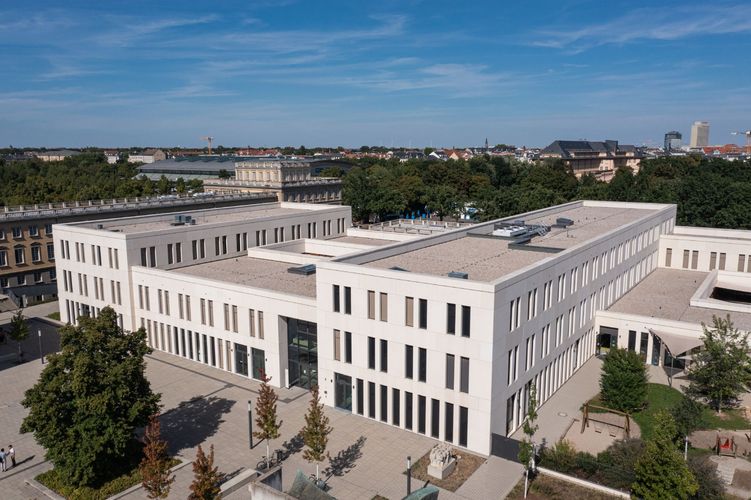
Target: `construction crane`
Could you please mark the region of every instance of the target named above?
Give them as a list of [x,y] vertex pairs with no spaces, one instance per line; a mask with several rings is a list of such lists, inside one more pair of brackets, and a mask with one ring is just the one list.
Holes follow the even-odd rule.
[[208,145],[208,155],[211,155],[212,149],[212,142],[214,138],[215,137],[210,136],[206,136],[201,138],[202,140],[207,141]]
[[737,131],[731,132],[731,135],[741,135],[745,136],[746,140],[746,149],[751,149],[751,130],[748,130],[744,131]]

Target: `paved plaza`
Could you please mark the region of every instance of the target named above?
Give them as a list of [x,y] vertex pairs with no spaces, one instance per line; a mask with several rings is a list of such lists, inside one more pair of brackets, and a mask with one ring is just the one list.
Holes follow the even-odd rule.
[[[265,443],[257,443],[251,451],[248,440],[248,401],[256,401],[260,384],[251,380],[163,353],[155,353],[147,359],[147,374],[154,390],[162,394],[162,431],[172,451],[192,461],[197,445],[214,445],[217,464],[222,472],[235,475],[255,466],[266,452]],[[377,495],[392,499],[402,498],[406,494],[405,458],[410,455],[415,461],[437,443],[433,439],[331,408],[325,408],[333,428],[328,447],[332,459],[321,464],[321,474],[330,488],[329,493],[340,499],[370,499]],[[24,392],[38,377],[43,366],[39,361],[0,367],[0,445],[15,444],[19,465],[16,469],[0,474],[0,490],[3,499],[45,498],[24,482],[51,467],[31,435],[20,435],[18,430],[26,411],[20,404]],[[292,452],[283,465],[284,489],[290,488],[297,468],[310,475],[316,467],[302,459],[302,447],[292,439],[302,427],[309,400],[308,392],[299,388],[277,390],[279,397],[278,409],[282,422],[281,437],[271,443],[271,449],[284,448]],[[521,476],[521,468],[518,464],[491,456],[456,493],[441,490],[440,498],[453,499],[504,498]],[[189,466],[178,469],[170,498],[187,498],[193,469]],[[243,488],[225,497],[232,499],[250,498],[247,489]],[[145,498],[143,491],[138,491],[125,498]],[[413,489],[423,485],[413,479]]]

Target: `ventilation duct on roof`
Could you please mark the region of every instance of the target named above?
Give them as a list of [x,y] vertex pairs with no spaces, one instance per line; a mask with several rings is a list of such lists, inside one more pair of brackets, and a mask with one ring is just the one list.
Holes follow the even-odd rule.
[[570,226],[574,224],[574,221],[570,219],[561,217],[556,219],[556,224],[555,222],[554,227],[565,228]]
[[448,277],[462,279],[468,279],[468,273],[464,272],[454,271],[452,271],[447,274]]
[[291,267],[287,269],[288,273],[296,274],[306,276],[312,275],[316,272],[316,268],[315,264],[308,264],[303,266],[295,267]]

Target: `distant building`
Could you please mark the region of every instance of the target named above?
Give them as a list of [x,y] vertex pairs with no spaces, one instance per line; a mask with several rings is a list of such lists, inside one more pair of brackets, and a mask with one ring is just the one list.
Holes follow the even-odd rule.
[[619,145],[616,140],[596,141],[574,141],[556,140],[541,152],[540,158],[561,158],[578,178],[589,173],[601,180],[609,181],[617,169],[625,167],[638,171],[642,155],[640,151],[633,145]]
[[157,161],[161,161],[166,159],[166,155],[163,150],[157,149],[148,149],[140,153],[129,154],[128,162],[133,163],[141,162],[139,163],[149,164],[153,163]]
[[257,158],[234,162],[234,179],[210,179],[204,180],[204,191],[224,194],[231,193],[274,193],[280,201],[315,203],[341,203],[342,189],[342,179],[336,178],[318,177],[314,175],[312,163],[305,159],[267,158]]
[[62,150],[55,150],[39,152],[34,154],[35,157],[39,159],[46,162],[55,161],[61,161],[69,157],[74,156],[82,154],[78,151],[64,149]]
[[701,121],[695,121],[692,126],[691,130],[690,147],[693,148],[701,148],[709,146],[709,122]]
[[671,131],[666,133],[664,137],[664,149],[665,153],[669,153],[673,151],[677,151],[681,149],[682,143],[682,134],[677,131]]

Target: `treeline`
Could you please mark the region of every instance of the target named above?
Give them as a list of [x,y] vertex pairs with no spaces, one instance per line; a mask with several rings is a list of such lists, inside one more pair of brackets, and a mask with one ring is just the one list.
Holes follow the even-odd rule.
[[730,161],[693,156],[661,158],[643,161],[639,172],[635,174],[629,169],[620,169],[610,183],[599,181],[589,174],[579,179],[558,160],[527,164],[484,156],[465,161],[412,161],[406,162],[375,160],[363,161],[344,176],[344,202],[352,206],[354,218],[363,221],[382,219],[401,214],[427,210],[440,216],[457,216],[467,205],[476,208],[478,220],[487,220],[517,214],[579,199],[673,203],[678,205],[678,224],[751,229],[751,161]]
[[126,162],[108,164],[105,157],[101,154],[86,153],[67,158],[63,161],[49,162],[33,159],[17,162],[4,162],[0,160],[0,205],[10,206],[65,201],[77,201],[116,198],[150,196],[165,194],[194,192],[202,190],[202,181],[170,181],[163,177],[157,181],[152,181],[143,176],[138,176],[138,168]]

